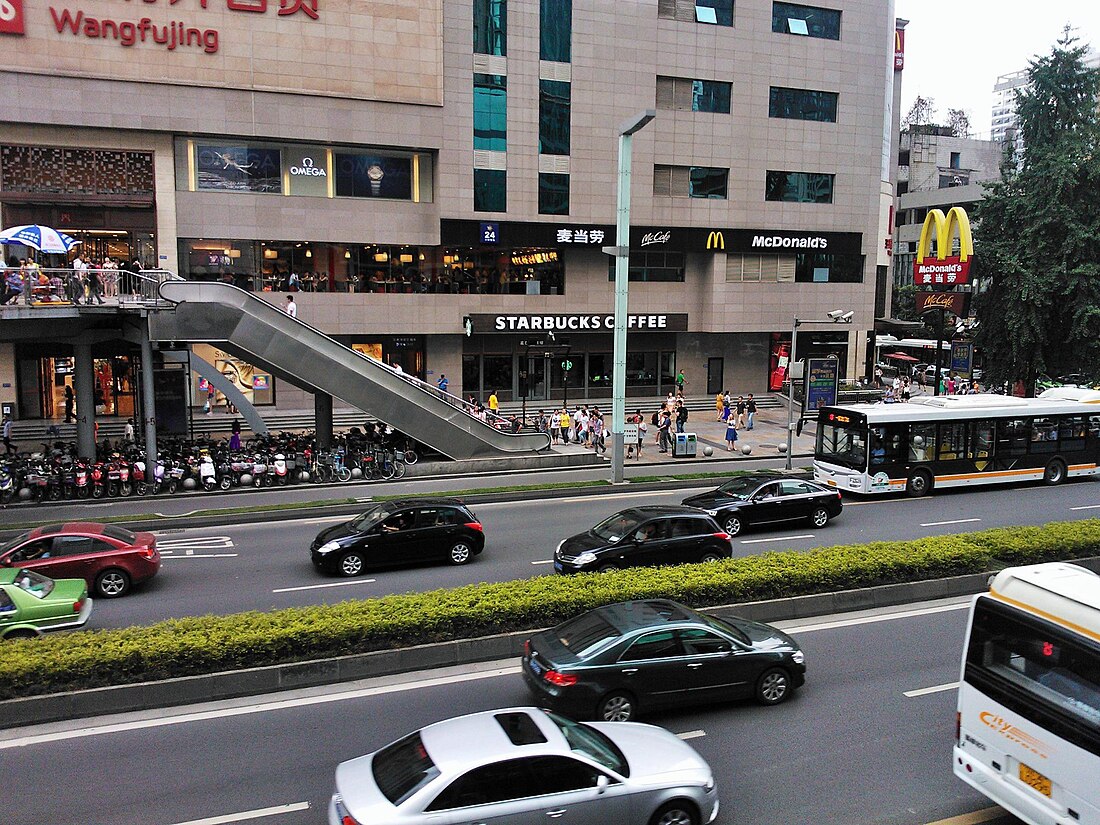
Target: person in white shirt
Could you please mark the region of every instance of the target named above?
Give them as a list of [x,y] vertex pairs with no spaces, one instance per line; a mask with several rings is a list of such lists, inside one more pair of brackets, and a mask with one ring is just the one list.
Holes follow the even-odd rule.
[[289,316],[293,318],[297,318],[297,309],[296,304],[292,295],[286,295],[286,301],[283,307],[284,312]]

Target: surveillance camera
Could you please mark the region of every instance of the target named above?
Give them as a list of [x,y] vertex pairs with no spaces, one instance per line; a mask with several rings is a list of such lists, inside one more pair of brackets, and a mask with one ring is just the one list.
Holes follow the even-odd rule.
[[839,320],[843,315],[843,311],[839,310],[828,311],[827,315],[830,319],[835,320]]
[[854,311],[847,311],[840,316],[840,321],[844,323],[850,323],[854,316]]

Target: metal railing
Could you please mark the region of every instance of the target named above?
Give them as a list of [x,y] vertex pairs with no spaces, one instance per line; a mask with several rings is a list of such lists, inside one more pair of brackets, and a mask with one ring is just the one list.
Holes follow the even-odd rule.
[[[178,276],[166,270],[143,270],[136,272],[117,268],[103,269],[39,268],[34,271],[35,282],[29,284],[27,272],[15,273],[9,268],[3,285],[7,306],[22,303],[27,306],[106,305],[122,306],[155,304],[159,302],[159,284],[167,280],[181,280]],[[19,290],[14,290],[14,278],[8,283],[7,275],[19,274]]]

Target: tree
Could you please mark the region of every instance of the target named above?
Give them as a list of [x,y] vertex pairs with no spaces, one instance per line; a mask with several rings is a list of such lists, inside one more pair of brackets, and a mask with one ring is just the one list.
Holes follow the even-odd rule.
[[965,110],[954,108],[949,108],[947,113],[948,117],[948,125],[952,130],[955,137],[964,138],[969,138],[971,135],[971,126],[969,116]]
[[936,116],[936,106],[933,98],[928,98],[918,95],[911,107],[908,113],[903,120],[903,124],[909,127],[933,124]]
[[976,343],[983,349],[987,380],[994,383],[1022,381],[1030,392],[1039,373],[1095,372],[1100,352],[1100,121],[1096,104],[1100,87],[1100,71],[1084,65],[1085,50],[1067,31],[1048,54],[1029,63],[1029,87],[1017,92],[1017,109],[1024,149],[1019,159],[1009,150],[1002,165],[1002,180],[991,184],[976,211],[974,275],[988,279],[989,288],[978,296],[976,309],[980,322]]

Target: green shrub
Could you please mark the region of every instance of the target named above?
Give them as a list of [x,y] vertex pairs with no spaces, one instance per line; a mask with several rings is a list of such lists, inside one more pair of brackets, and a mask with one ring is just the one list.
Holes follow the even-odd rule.
[[778,552],[711,563],[563,577],[551,576],[312,607],[171,620],[145,627],[75,633],[4,643],[0,672],[0,698],[122,684],[410,646],[432,642],[550,626],[594,606],[627,599],[667,597],[698,607],[826,592],[989,571],[1008,565],[1100,555],[1100,519],[1022,528],[1004,528],[959,535],[819,548],[806,552]]

